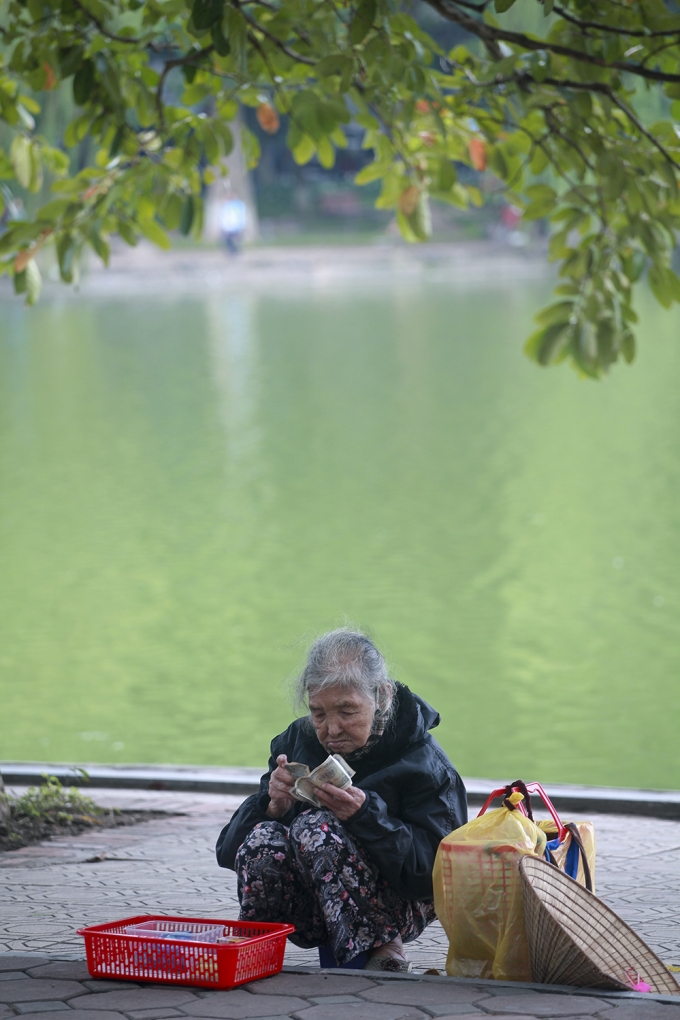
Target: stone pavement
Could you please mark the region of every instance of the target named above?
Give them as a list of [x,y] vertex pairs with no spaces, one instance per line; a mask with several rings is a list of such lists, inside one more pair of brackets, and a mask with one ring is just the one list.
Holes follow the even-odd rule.
[[487,1016],[502,1020],[534,1020],[557,1017],[574,1020],[680,1020],[680,1005],[667,996],[665,1001],[631,993],[598,993],[513,986],[496,983],[425,977],[415,978],[368,976],[362,973],[297,972],[280,974],[230,991],[215,991],[90,979],[83,961],[50,962],[47,957],[0,954],[0,1019],[18,1016],[25,1020],[67,1020],[65,1012],[73,1012],[72,1020],[160,1020],[164,1018],[203,1018],[207,1020],[288,1020],[474,1020]]
[[[74,931],[79,927],[142,913],[169,913],[230,919],[238,916],[234,874],[217,867],[213,850],[217,833],[240,801],[238,797],[191,793],[153,793],[123,790],[96,790],[91,793],[101,805],[179,811],[184,814],[156,819],[133,827],[99,831],[53,841],[0,855],[0,950],[84,958],[83,941]],[[604,816],[594,817],[598,842],[597,893],[640,933],[665,962],[680,964],[680,821]],[[444,967],[447,940],[439,924],[434,924],[407,949],[417,971]],[[287,945],[286,965],[318,967],[318,953]]]

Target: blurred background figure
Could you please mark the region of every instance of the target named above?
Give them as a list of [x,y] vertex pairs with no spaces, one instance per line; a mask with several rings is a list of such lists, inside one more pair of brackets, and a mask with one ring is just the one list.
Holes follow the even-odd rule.
[[247,222],[247,213],[245,203],[233,194],[224,200],[220,207],[219,222],[220,239],[231,254],[237,255],[245,233]]

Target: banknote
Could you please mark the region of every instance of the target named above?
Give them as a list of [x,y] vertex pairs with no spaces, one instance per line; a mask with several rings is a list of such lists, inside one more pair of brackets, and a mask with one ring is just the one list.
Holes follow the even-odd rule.
[[285,768],[296,780],[292,792],[296,799],[310,803],[318,807],[322,806],[314,790],[325,783],[344,789],[352,785],[352,777],[355,773],[342,756],[335,754],[330,756],[312,771],[307,766],[300,763],[292,762],[286,764]]

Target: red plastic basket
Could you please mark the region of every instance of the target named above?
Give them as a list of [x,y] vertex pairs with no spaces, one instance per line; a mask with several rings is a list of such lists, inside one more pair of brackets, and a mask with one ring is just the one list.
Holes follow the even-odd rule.
[[[141,915],[80,929],[78,933],[84,936],[89,973],[94,977],[113,978],[120,980],[146,981],[220,989],[229,989],[241,984],[278,973],[282,969],[287,936],[295,930],[294,926],[285,924],[182,917],[161,915]],[[223,924],[226,936],[246,937],[247,941],[231,945],[126,934],[127,926],[155,920],[165,922],[164,929],[169,930],[201,932]]]

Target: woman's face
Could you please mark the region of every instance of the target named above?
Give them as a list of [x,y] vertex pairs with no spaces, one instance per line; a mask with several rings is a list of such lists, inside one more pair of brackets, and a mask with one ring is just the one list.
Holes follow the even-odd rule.
[[373,702],[358,690],[335,686],[317,691],[312,690],[309,695],[310,717],[320,743],[331,752],[343,755],[350,753],[364,746],[370,736],[375,710]]

